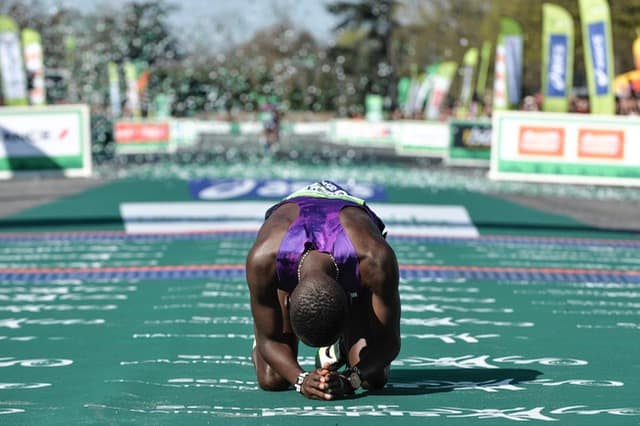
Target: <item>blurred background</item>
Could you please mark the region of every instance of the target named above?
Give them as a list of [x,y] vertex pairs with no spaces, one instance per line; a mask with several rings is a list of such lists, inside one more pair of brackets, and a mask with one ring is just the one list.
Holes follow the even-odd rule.
[[[180,163],[208,165],[213,161],[293,160],[297,163],[367,161],[385,164],[400,161],[406,164],[455,165],[451,153],[457,137],[462,134],[462,159],[475,167],[459,173],[485,178],[491,155],[491,118],[496,110],[514,110],[576,114],[635,115],[640,111],[640,42],[636,41],[640,24],[640,0],[555,0],[553,4],[526,0],[471,1],[467,0],[320,0],[155,1],[5,0],[0,5],[2,38],[2,103],[8,107],[84,105],[90,114],[91,175],[111,176],[135,165]],[[34,137],[39,131],[5,130],[46,151]],[[635,154],[624,165],[639,165]],[[12,163],[31,169],[27,160]],[[54,158],[49,166],[59,168],[61,163]],[[595,30],[593,40],[583,36]],[[604,79],[605,93],[597,86]]]

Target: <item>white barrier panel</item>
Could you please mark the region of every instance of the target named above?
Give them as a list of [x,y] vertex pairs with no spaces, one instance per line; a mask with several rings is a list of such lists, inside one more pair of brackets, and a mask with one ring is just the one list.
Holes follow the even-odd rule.
[[59,174],[70,177],[90,177],[92,172],[91,155],[91,146],[89,108],[85,105],[57,105],[55,106],[40,106],[0,108],[0,178],[9,178],[17,174],[38,173]]
[[[124,203],[120,204],[120,213],[125,225],[126,232],[138,234],[151,233],[210,232],[240,231],[257,232],[264,221],[264,213],[276,202],[260,201],[223,201],[219,202],[174,202],[170,203],[158,202]],[[432,205],[388,204],[380,203],[370,206],[384,221],[390,236],[440,236],[474,238],[480,236],[464,206],[452,205]]]
[[316,134],[324,136],[329,134],[331,130],[331,122],[299,122],[297,123],[293,123],[292,128],[292,133],[295,135],[314,135]]
[[525,181],[613,185],[627,185],[640,186],[640,120],[634,117],[595,115],[499,111],[494,114],[492,125],[493,130],[490,177],[494,179]]
[[394,143],[392,127],[392,123],[386,122],[369,122],[362,120],[334,120],[332,123],[332,130],[329,138],[334,142],[350,145],[358,146],[379,147],[393,147]]
[[436,157],[443,158],[447,156],[449,146],[450,132],[448,123],[432,122],[406,121],[394,123],[394,136],[397,155],[414,156]]
[[170,147],[170,151],[174,151],[182,147],[187,147],[195,145],[198,141],[199,136],[204,133],[208,134],[225,135],[230,135],[232,132],[232,123],[224,121],[216,121],[185,119],[171,119]]

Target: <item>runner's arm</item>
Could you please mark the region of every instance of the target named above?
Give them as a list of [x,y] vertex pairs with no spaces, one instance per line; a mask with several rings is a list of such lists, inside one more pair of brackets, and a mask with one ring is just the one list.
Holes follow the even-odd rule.
[[272,265],[265,265],[266,262],[250,258],[247,263],[247,278],[250,294],[250,302],[255,328],[256,348],[264,360],[281,376],[290,383],[295,383],[298,376],[303,370],[298,363],[293,348],[295,336],[284,333],[281,307],[278,297],[274,274],[271,269]]
[[371,327],[373,334],[373,341],[368,343],[360,354],[360,361],[357,366],[365,380],[368,375],[380,371],[389,365],[396,357],[400,350],[400,315],[401,311],[399,291],[399,274],[397,260],[393,250],[385,243],[381,249],[376,251],[366,260],[371,271],[375,271],[369,275],[368,283],[362,283],[371,289],[372,294],[371,305],[372,303]]

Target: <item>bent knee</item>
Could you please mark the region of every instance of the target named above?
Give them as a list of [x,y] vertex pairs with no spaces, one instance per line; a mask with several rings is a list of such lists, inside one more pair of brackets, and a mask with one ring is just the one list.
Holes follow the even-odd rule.
[[290,384],[285,380],[279,376],[276,377],[272,375],[265,375],[262,377],[258,377],[258,384],[260,388],[266,391],[282,391],[290,389]]

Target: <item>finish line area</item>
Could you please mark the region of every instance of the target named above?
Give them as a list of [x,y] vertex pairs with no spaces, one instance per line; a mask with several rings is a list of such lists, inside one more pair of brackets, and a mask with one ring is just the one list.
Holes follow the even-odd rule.
[[[484,419],[489,424],[562,421],[584,425],[624,425],[640,423],[640,343],[640,239],[633,233],[603,233],[562,217],[477,193],[384,187],[385,197],[371,202],[373,210],[387,210],[389,241],[398,256],[400,272],[402,350],[392,366],[389,385],[379,392],[360,392],[352,398],[338,401],[311,401],[293,392],[265,392],[258,388],[250,356],[253,328],[244,273],[244,258],[255,236],[255,217],[265,213],[238,208],[241,214],[233,217],[233,208],[249,201],[271,203],[252,194],[252,199],[195,200],[189,193],[187,182],[157,182],[145,191],[135,191],[135,182],[115,182],[6,218],[0,236],[0,419],[3,424],[216,424],[355,424],[364,420],[377,424],[416,424],[431,420],[444,424],[470,424]],[[301,345],[300,361],[303,368],[313,369],[314,350]],[[175,216],[166,203],[183,203]],[[67,218],[63,225],[49,220]]]

